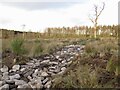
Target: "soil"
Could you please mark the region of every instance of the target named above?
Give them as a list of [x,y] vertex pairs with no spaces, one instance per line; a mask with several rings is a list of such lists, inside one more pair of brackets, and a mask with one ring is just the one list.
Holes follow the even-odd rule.
[[9,69],[11,69],[14,64],[25,64],[29,59],[30,61],[30,58],[25,56],[21,56],[14,54],[11,50],[7,49],[8,50],[3,51],[2,56],[2,65],[4,65],[8,66]]

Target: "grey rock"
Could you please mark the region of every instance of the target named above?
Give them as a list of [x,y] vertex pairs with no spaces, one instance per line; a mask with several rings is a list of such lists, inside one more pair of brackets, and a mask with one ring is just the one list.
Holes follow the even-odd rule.
[[20,79],[20,75],[18,74],[16,74],[12,76],[8,76],[10,77],[10,80],[16,79]]
[[48,73],[46,72],[42,72],[41,75],[42,76],[44,77],[48,76]]
[[5,81],[0,81],[0,87],[5,84]]
[[5,73],[3,72],[8,72],[8,67],[4,65],[3,68],[0,69],[1,71],[1,72]]
[[21,89],[25,89],[30,88],[28,89],[32,88],[27,84],[22,84],[24,85],[18,85],[18,87],[16,88]]
[[50,88],[52,83],[53,82],[49,81],[43,86],[46,88]]
[[55,70],[56,69],[55,65],[54,67],[52,66],[48,68],[50,69],[54,69]]
[[56,57],[58,60],[60,56],[58,55]]
[[20,69],[20,65],[15,65],[12,67],[12,71],[16,71]]
[[26,68],[21,68],[20,70],[21,72],[25,71]]
[[39,88],[39,89],[43,87],[42,82],[41,84],[41,80],[36,80],[34,81],[28,82],[28,83],[31,87],[32,89]]
[[24,77],[26,77],[32,75],[34,73],[34,69],[30,69],[23,72]]
[[44,84],[50,79],[47,78],[43,80],[42,83]]
[[11,80],[6,80],[6,83],[9,84],[15,84],[15,81]]
[[60,71],[58,74],[58,75],[64,73],[64,71]]
[[30,66],[33,66],[35,64],[32,62],[27,62],[26,64]]
[[0,81],[2,78],[2,74],[0,74]]
[[2,86],[1,85],[0,90],[9,90],[9,86],[10,85],[6,84]]
[[65,60],[60,63],[65,63],[67,61]]
[[32,78],[31,76],[30,76],[27,77],[31,82]]
[[4,72],[2,78],[2,80],[8,80],[9,78],[9,74],[8,76],[9,73],[8,72]]
[[50,62],[50,60],[45,60],[40,63],[42,64],[46,64]]
[[73,61],[70,61],[66,64],[70,65],[72,62]]
[[61,70],[64,71],[66,70],[66,67],[62,67]]
[[58,62],[49,62],[49,64],[53,64],[58,65]]
[[28,84],[23,80],[13,80],[15,81],[15,85],[21,85]]

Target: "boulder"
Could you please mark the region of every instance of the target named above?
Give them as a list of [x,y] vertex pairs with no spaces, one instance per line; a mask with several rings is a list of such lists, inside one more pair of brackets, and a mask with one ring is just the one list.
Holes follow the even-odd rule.
[[9,78],[9,74],[8,76],[9,73],[8,72],[4,72],[2,78],[2,80],[8,80]]
[[48,76],[48,73],[46,72],[42,72],[41,75],[42,76],[44,77]]
[[15,81],[15,85],[21,85],[28,84],[23,80],[13,80]]
[[5,84],[5,81],[0,81],[0,87]]
[[18,74],[16,74],[8,77],[10,77],[10,80],[16,79],[20,79],[20,75]]
[[9,90],[9,86],[10,85],[6,84],[2,86],[1,85],[0,90]]
[[42,64],[46,64],[50,62],[50,60],[45,60],[40,63]]
[[49,64],[53,64],[58,65],[58,62],[49,62]]
[[43,80],[42,83],[44,84],[50,79],[47,78]]
[[64,71],[66,70],[66,67],[62,67],[61,70]]
[[30,89],[31,88],[30,85],[26,84],[22,84],[24,85],[18,85],[17,89]]
[[8,72],[8,67],[4,65],[3,68],[0,69],[1,71],[1,72],[5,73],[3,72]]
[[21,68],[20,70],[21,72],[25,71],[26,68]]
[[53,82],[49,81],[43,86],[46,88],[50,88],[52,83]]
[[14,71],[14,72],[20,69],[20,65],[15,65],[12,67],[12,71]]
[[6,84],[11,84],[11,85],[15,84],[15,81],[11,80],[6,80]]

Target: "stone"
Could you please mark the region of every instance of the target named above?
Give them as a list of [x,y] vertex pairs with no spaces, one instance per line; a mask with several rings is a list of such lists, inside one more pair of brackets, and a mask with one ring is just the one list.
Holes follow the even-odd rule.
[[0,87],[5,84],[5,81],[0,81]]
[[60,56],[57,55],[56,57],[58,60]]
[[60,63],[65,63],[67,61],[65,60],[64,60]]
[[70,65],[72,62],[73,61],[70,61],[66,64]]
[[6,84],[12,84],[10,85],[15,84],[15,81],[11,80],[6,80]]
[[31,76],[30,76],[27,77],[31,82],[32,78]]
[[50,62],[50,60],[45,60],[40,63],[42,64],[46,64]]
[[35,64],[32,62],[27,62],[26,64],[30,66],[33,66]]
[[20,75],[18,74],[16,74],[8,77],[10,77],[10,80],[16,79],[20,79]]
[[20,70],[21,72],[25,71],[26,68],[21,68]]
[[51,67],[48,68],[50,69],[54,69],[55,71],[56,67],[51,66]]
[[24,77],[26,77],[32,75],[34,73],[34,69],[28,69],[30,70],[26,70],[24,73]]
[[0,90],[9,90],[9,84],[6,84],[2,86],[1,85]]
[[30,85],[32,89],[38,88],[42,88],[43,86],[41,82],[41,80],[37,80],[33,81],[27,83]]
[[42,76],[44,77],[48,76],[48,73],[46,72],[42,72],[41,75]]
[[71,61],[70,57],[69,59],[68,57],[67,61]]
[[61,71],[57,74],[61,74],[65,72],[64,71]]
[[62,58],[58,58],[59,61],[62,61]]
[[4,65],[3,68],[0,69],[1,71],[1,72],[5,73],[3,72],[8,72],[8,67]]
[[46,88],[50,88],[52,83],[53,82],[49,81],[43,86]]
[[0,81],[2,78],[2,74],[0,74]]
[[70,59],[74,59],[74,57],[70,57]]
[[58,65],[58,62],[49,62],[49,64],[53,64]]
[[43,80],[42,83],[44,84],[50,79],[47,78]]
[[9,84],[9,89],[11,90],[18,87],[17,86],[17,85],[12,84],[14,85]]
[[64,71],[66,70],[66,67],[62,67],[61,70]]
[[26,88],[30,89],[31,88],[28,84],[24,84],[22,85],[18,85],[18,87],[16,88],[21,89],[28,89]]
[[2,78],[2,80],[8,80],[9,78],[9,74],[8,76],[9,73],[8,72],[4,72]]
[[36,74],[37,74],[39,70],[37,69],[33,72]]
[[16,71],[20,69],[20,65],[15,65],[12,67],[12,71]]
[[15,81],[15,85],[21,85],[28,84],[23,80],[13,80]]

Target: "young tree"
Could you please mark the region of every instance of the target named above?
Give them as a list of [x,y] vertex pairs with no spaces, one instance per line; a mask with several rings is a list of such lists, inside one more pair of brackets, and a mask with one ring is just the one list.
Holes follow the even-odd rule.
[[97,5],[94,5],[94,8],[95,14],[93,18],[89,16],[90,21],[93,23],[94,27],[94,37],[95,39],[97,35],[97,31],[98,19],[105,7],[105,4],[104,1],[102,7],[99,8]]

